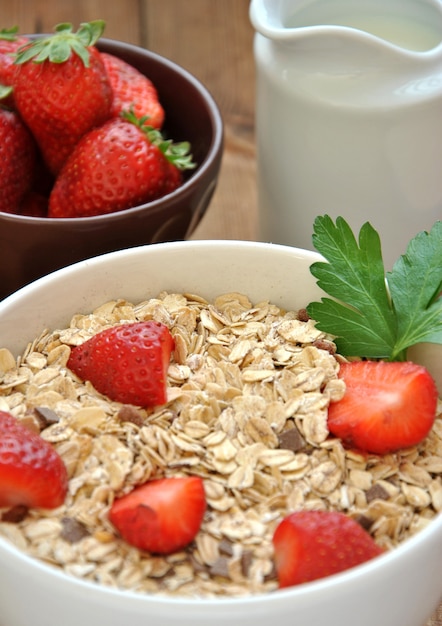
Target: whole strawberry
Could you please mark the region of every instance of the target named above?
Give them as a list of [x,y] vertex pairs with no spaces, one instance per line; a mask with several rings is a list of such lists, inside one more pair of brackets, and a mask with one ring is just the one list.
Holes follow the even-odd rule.
[[111,120],[89,132],[76,146],[57,179],[50,196],[49,205],[49,217],[85,217],[117,212],[157,199],[176,189],[182,182],[181,170],[194,167],[188,154],[189,146],[186,142],[175,144],[164,139],[159,131],[145,125],[145,118],[138,118],[131,112]]
[[163,108],[159,101],[157,90],[151,81],[144,75],[135,68],[119,58],[111,54],[102,52],[101,55],[109,77],[113,92],[113,102],[111,112],[112,116],[116,117],[123,111],[133,111],[137,117],[146,117],[146,123],[155,128],[161,128],[165,117],[165,113]]
[[85,342],[72,349],[67,365],[80,379],[90,381],[96,390],[113,400],[124,403],[147,407],[164,404],[167,400],[166,387],[167,371],[174,342],[168,328],[162,324],[150,320],[148,321],[123,324],[103,330]]
[[304,583],[326,577],[356,566],[383,553],[382,548],[376,544],[372,537],[354,520],[340,512],[316,510],[305,510],[290,514],[280,522],[275,531],[273,538],[275,564],[280,588]]
[[37,39],[20,48],[15,61],[16,69],[13,83],[15,103],[21,115],[35,137],[47,164],[52,173],[56,175],[80,138],[90,129],[102,123],[109,118],[112,101],[112,89],[100,53],[94,45],[103,32],[104,26],[103,20],[82,24],[77,33],[73,33],[71,24],[62,24],[57,26],[53,35]]
[[0,507],[23,505],[31,508],[35,507],[53,509],[63,504],[67,491],[67,474],[65,466],[61,458],[51,444],[38,435],[19,423],[13,416],[0,410]]
[[16,212],[22,200],[30,189],[33,181],[36,159],[36,148],[34,140],[31,134],[15,111],[4,108],[0,103],[0,211],[11,213]]
[[[28,38],[24,36],[18,36],[18,27],[12,27],[14,28],[0,30],[0,84],[7,86],[12,86],[15,70],[14,62],[17,50],[22,46],[29,42]],[[8,97],[7,102],[3,101],[3,103],[11,107],[14,107],[14,99],[12,93]]]

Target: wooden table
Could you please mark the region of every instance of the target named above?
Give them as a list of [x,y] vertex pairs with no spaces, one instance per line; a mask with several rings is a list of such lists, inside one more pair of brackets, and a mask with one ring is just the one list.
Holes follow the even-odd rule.
[[[225,151],[218,186],[209,209],[193,236],[196,239],[238,239],[253,240],[257,238],[257,206],[254,125],[255,79],[253,52],[253,31],[248,18],[249,0],[123,0],[0,0],[1,28],[18,25],[22,33],[51,32],[55,23],[72,22],[76,28],[80,22],[103,18],[106,22],[105,36],[145,47],[182,65],[204,83],[218,103],[225,123]],[[427,626],[442,626],[442,604],[436,615],[429,621]]]

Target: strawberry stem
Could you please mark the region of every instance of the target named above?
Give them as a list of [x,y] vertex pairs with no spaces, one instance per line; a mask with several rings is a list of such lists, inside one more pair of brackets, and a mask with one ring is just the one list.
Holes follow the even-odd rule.
[[77,32],[73,32],[71,23],[62,23],[57,25],[54,30],[54,34],[37,39],[20,47],[17,52],[15,63],[22,64],[32,60],[34,63],[41,63],[47,60],[53,63],[65,63],[70,57],[72,52],[76,53],[81,59],[86,67],[89,67],[89,54],[88,47],[93,46],[104,32],[105,24],[104,20],[97,20],[86,23],[82,23]]
[[129,111],[121,111],[121,117],[127,121],[134,124],[144,133],[151,144],[156,145],[166,158],[171,163],[180,170],[192,169],[197,166],[192,160],[192,154],[190,154],[191,147],[190,143],[185,141],[173,144],[172,140],[166,140],[158,129],[148,125],[149,116],[137,117],[132,107]]

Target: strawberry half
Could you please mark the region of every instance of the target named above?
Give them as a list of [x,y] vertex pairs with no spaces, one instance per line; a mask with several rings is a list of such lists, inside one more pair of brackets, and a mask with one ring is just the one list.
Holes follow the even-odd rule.
[[169,554],[182,549],[192,541],[200,529],[206,508],[206,503],[204,487],[202,479],[196,476],[158,479],[147,483],[135,489],[127,495],[115,500],[108,515],[110,520],[125,541],[139,549],[158,554]]
[[328,426],[331,433],[340,438],[346,443],[363,451],[381,454],[392,452],[418,444],[427,436],[433,425],[436,414],[438,394],[434,380],[425,368],[412,362],[357,361],[341,364],[339,376],[346,383],[346,393],[340,401],[330,404],[328,412]]
[[305,583],[332,575],[356,566],[383,553],[383,549],[378,546],[370,535],[354,520],[342,513],[330,511],[300,511],[291,514],[282,520],[276,528],[273,538],[275,565],[280,588]]
[[168,328],[163,324],[151,320],[117,325],[98,333],[82,344],[72,349],[67,365],[80,379],[90,381],[96,390],[115,401],[147,407],[157,406],[165,403],[167,399],[166,388],[167,371],[174,342]]
[[41,437],[20,424],[13,416],[8,413],[0,411],[0,507],[6,507],[18,505],[24,505],[30,508],[55,508],[63,504],[67,491],[67,474],[65,466],[61,458],[53,447]]

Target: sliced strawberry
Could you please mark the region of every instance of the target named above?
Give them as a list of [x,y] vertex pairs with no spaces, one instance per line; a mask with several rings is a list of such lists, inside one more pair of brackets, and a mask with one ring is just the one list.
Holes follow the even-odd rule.
[[379,454],[384,454],[415,445],[422,441],[428,434],[435,420],[438,394],[435,383],[428,371],[422,366],[409,362],[360,361],[341,364],[339,377],[345,381],[346,393],[340,401],[330,404],[328,414],[328,425],[330,432],[348,444],[364,451]]
[[280,588],[308,582],[335,574],[358,565],[379,555],[383,552],[370,535],[354,520],[342,513],[330,511],[299,511],[291,514],[282,520],[276,529],[273,538],[275,564]]
[[24,505],[31,508],[37,507],[50,509],[55,508],[63,504],[67,490],[67,474],[65,466],[61,458],[52,446],[40,436],[23,426],[12,416],[8,413],[0,411],[0,507],[6,507],[18,505]]
[[125,541],[139,549],[158,554],[169,554],[180,550],[190,543],[199,531],[206,508],[206,503],[204,487],[202,479],[196,476],[187,477],[167,478],[151,481],[135,489],[127,495],[118,499],[113,503],[109,515],[110,520]]
[[174,342],[168,328],[163,324],[151,320],[118,325],[100,332],[82,344],[72,349],[67,365],[80,379],[90,381],[96,390],[113,400],[128,404],[149,407],[163,404],[167,401],[166,386],[167,371]]

